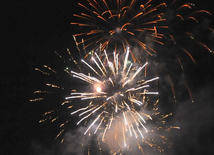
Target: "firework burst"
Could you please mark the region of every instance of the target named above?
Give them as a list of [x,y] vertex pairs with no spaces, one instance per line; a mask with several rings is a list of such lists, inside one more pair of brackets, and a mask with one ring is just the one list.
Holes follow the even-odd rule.
[[[92,71],[86,74],[72,71],[73,77],[77,78],[91,85],[92,91],[86,92],[72,92],[70,97],[66,97],[66,100],[73,99],[90,100],[88,105],[73,112],[70,114],[80,113],[79,116],[84,116],[77,124],[79,124],[96,113],[96,117],[84,134],[88,132],[95,123],[100,122],[97,128],[94,132],[98,130],[100,125],[102,125],[102,122],[108,122],[105,128],[111,128],[111,123],[115,118],[119,114],[123,114],[124,122],[130,130],[131,128],[129,122],[126,117],[127,114],[133,117],[132,119],[138,124],[139,123],[146,130],[145,125],[144,127],[145,119],[142,115],[143,115],[151,119],[150,115],[144,114],[139,114],[135,109],[144,105],[145,99],[145,95],[150,94],[158,94],[158,92],[152,92],[148,91],[149,86],[148,84],[153,81],[158,79],[158,77],[153,78],[148,80],[145,80],[141,73],[142,71],[148,63],[146,62],[142,67],[135,66],[134,67],[132,63],[128,63],[129,50],[127,50],[123,64],[120,63],[118,56],[118,54],[113,53],[113,61],[110,61],[105,51],[104,61],[103,62],[95,52],[96,58],[92,57],[91,60],[96,64],[96,69],[91,66],[90,64],[83,60],[81,61]],[[103,138],[104,140],[105,135],[104,133]],[[94,74],[97,76],[92,76]]]
[[[40,91],[35,91],[35,94],[47,94],[55,96],[61,94],[68,94],[69,90],[71,93],[65,97],[60,106],[51,107],[54,108],[44,113],[44,119],[40,120],[41,123],[48,120],[60,123],[59,128],[61,129],[56,138],[61,137],[63,142],[64,140],[63,135],[68,128],[69,122],[75,118],[77,126],[85,126],[86,128],[83,134],[87,137],[93,134],[98,136],[100,151],[102,151],[102,143],[109,146],[111,155],[119,152],[129,152],[137,148],[141,153],[145,153],[148,147],[155,151],[155,150],[161,152],[166,148],[167,140],[165,133],[173,128],[177,128],[179,127],[167,126],[164,119],[172,115],[173,114],[162,115],[158,109],[158,102],[157,81],[160,77],[148,78],[150,76],[147,70],[148,62],[147,62],[142,65],[135,63],[129,59],[130,50],[127,47],[125,54],[119,55],[118,53],[108,54],[105,50],[103,55],[99,56],[96,52],[93,58],[82,59],[79,64],[72,56],[70,59],[79,71],[70,70],[69,68],[65,68],[65,72],[72,80],[76,79],[78,82],[78,88],[73,90],[74,86],[67,86],[68,82],[63,86],[48,82],[46,86],[51,88],[51,89]],[[44,65],[44,70],[36,68],[36,70],[49,77],[55,75],[59,81],[59,77],[58,72],[46,65]],[[47,100],[44,98],[39,97],[35,99],[30,100],[35,101]],[[56,52],[60,59],[66,64],[66,62],[63,57]],[[63,115],[66,115],[70,117],[62,122]],[[69,56],[71,54],[69,50],[68,51]]]
[[[203,10],[197,10],[194,3],[179,1],[175,0],[172,2],[167,3],[161,2],[158,3],[153,0],[149,0],[144,2],[140,2],[136,0],[125,0],[109,1],[103,0],[95,1],[89,0],[86,4],[78,3],[84,10],[81,14],[74,14],[78,22],[72,22],[71,24],[80,26],[83,31],[73,35],[78,46],[82,43],[84,48],[93,47],[90,49],[96,49],[101,45],[102,51],[107,48],[110,47],[115,50],[123,48],[124,51],[127,46],[139,46],[145,52],[152,56],[158,52],[154,46],[154,43],[158,43],[155,45],[168,45],[172,43],[179,49],[189,56],[194,63],[195,61],[192,55],[188,50],[181,42],[182,39],[186,41],[190,39],[210,52],[214,52],[207,45],[200,40],[200,36],[197,29],[201,27],[200,34],[205,32],[206,34],[214,30],[207,25],[203,26],[198,25],[202,22],[204,22],[204,17],[212,15],[209,11]],[[178,53],[175,53],[178,59],[180,58]],[[178,60],[181,66],[183,64]],[[138,57],[139,55],[134,56]]]
[[161,24],[166,20],[160,17],[164,14],[160,11],[163,7],[167,7],[165,3],[161,3],[153,7],[151,0],[148,1],[143,4],[140,3],[135,0],[127,1],[123,0],[111,1],[95,1],[89,0],[87,6],[81,3],[77,3],[87,12],[79,14],[81,15],[74,14],[74,16],[83,20],[79,22],[72,22],[71,24],[78,25],[82,27],[87,27],[84,32],[80,33],[74,35],[75,39],[82,37],[87,39],[76,42],[77,45],[81,44],[85,44],[84,47],[85,48],[92,46],[93,49],[101,44],[102,44],[102,50],[111,47],[111,49],[121,49],[125,50],[126,46],[131,46],[138,45],[148,53],[151,55],[157,52],[151,46],[145,42],[151,41],[149,42],[154,42],[162,44],[161,40],[163,36],[162,34],[158,33],[158,29],[164,29],[168,27]]

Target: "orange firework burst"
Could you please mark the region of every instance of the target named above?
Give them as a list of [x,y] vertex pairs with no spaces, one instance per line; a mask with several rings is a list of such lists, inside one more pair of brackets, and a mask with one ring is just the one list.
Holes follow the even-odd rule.
[[[101,51],[108,48],[117,50],[120,49],[125,50],[127,46],[139,46],[144,51],[152,56],[158,52],[156,49],[161,47],[154,47],[153,43],[158,43],[155,45],[161,45],[168,44],[172,41],[174,44],[178,44],[178,48],[189,56],[193,62],[195,62],[193,57],[190,52],[179,43],[181,38],[186,40],[188,39],[195,40],[196,44],[201,46],[211,52],[214,52],[207,45],[198,39],[199,37],[194,34],[195,29],[193,25],[198,24],[202,21],[200,16],[206,15],[210,16],[212,14],[208,11],[195,9],[195,4],[175,0],[169,3],[158,3],[153,0],[149,0],[144,2],[140,2],[136,0],[118,0],[114,1],[98,0],[99,1],[89,0],[87,4],[77,3],[85,10],[79,14],[74,14],[74,16],[78,22],[72,22],[71,24],[86,28],[81,28],[83,31],[73,35],[77,46],[83,44],[83,48],[94,49],[101,48]],[[209,31],[213,32],[213,30],[207,26],[205,26],[203,31]],[[139,56],[132,53],[133,58]],[[175,53],[178,59],[179,59],[179,54]],[[180,60],[178,60],[181,66],[183,65]]]
[[70,24],[75,24],[81,27],[87,27],[84,32],[73,35],[75,37],[81,37],[86,39],[75,43],[78,45],[85,44],[83,48],[91,47],[94,49],[101,44],[102,50],[107,49],[108,46],[115,50],[120,49],[125,50],[127,46],[133,45],[138,45],[148,53],[151,55],[157,52],[151,46],[145,43],[149,41],[158,43],[162,45],[164,44],[161,41],[163,34],[158,33],[158,30],[161,29],[167,28],[167,26],[164,26],[163,23],[166,19],[162,18],[163,13],[160,13],[164,6],[165,8],[166,6],[165,2],[155,6],[152,5],[152,0],[150,0],[142,4],[135,0],[127,1],[123,0],[111,1],[107,1],[103,0],[99,1],[95,1],[89,0],[87,6],[81,3],[77,3],[85,10],[80,15],[74,14],[74,16],[79,18],[83,21],[79,22],[73,22]]

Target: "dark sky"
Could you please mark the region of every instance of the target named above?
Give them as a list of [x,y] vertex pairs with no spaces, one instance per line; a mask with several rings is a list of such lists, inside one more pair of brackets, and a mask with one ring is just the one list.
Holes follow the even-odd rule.
[[[44,149],[51,150],[56,145],[54,139],[56,132],[51,126],[38,124],[38,121],[44,112],[41,106],[36,103],[30,103],[29,100],[32,96],[33,92],[42,78],[38,79],[34,70],[35,66],[40,66],[50,59],[49,56],[53,50],[59,51],[68,48],[75,48],[72,36],[76,30],[76,27],[70,25],[73,13],[78,13],[77,6],[77,0],[39,0],[35,1],[29,0],[24,0],[20,1],[16,0],[2,0],[0,3],[0,20],[1,30],[0,34],[1,42],[1,100],[0,117],[1,123],[0,132],[1,136],[0,141],[0,154],[5,155],[19,154],[28,155],[35,154],[35,149]],[[176,105],[175,116],[172,121],[176,124],[181,124],[182,129],[179,135],[174,135],[175,147],[174,154],[214,154],[213,145],[214,145],[212,132],[214,128],[213,122],[214,80],[214,56],[211,54],[206,54],[197,59],[199,63],[194,66],[187,69],[190,73],[189,78],[194,90],[196,102],[194,104],[189,101],[183,101],[180,105]],[[209,10],[213,13],[213,5],[211,0],[206,0],[206,4],[201,0],[197,1],[201,8]],[[211,16],[210,20],[213,28],[214,17]]]

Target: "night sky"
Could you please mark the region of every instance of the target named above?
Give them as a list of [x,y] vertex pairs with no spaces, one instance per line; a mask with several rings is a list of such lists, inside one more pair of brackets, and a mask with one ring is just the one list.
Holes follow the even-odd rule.
[[[54,139],[57,132],[55,128],[49,124],[40,124],[38,123],[47,106],[42,105],[36,102],[30,103],[29,99],[33,98],[33,92],[41,84],[42,78],[35,72],[34,68],[49,62],[52,54],[54,50],[59,51],[65,51],[66,48],[75,49],[74,42],[72,36],[76,31],[77,27],[70,25],[73,19],[73,13],[78,13],[77,6],[77,0],[36,0],[38,1],[24,0],[20,1],[16,0],[2,0],[0,3],[0,20],[1,30],[0,34],[1,42],[1,99],[0,118],[1,122],[0,133],[0,155],[7,155],[19,154],[26,155],[43,155],[56,154],[61,147],[58,141]],[[174,116],[171,122],[182,127],[179,133],[172,135],[175,148],[170,154],[176,155],[179,154],[214,154],[214,133],[213,135],[214,124],[214,55],[204,50],[196,59],[197,65],[191,65],[186,69],[189,73],[187,77],[195,99],[195,103],[193,103],[187,98],[181,99],[174,107]],[[212,0],[206,0],[206,4],[201,0],[195,1],[201,9],[205,9],[213,13],[213,5]],[[214,50],[213,33],[208,40],[209,46]],[[209,19],[211,27],[214,27],[214,15]]]

